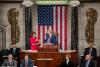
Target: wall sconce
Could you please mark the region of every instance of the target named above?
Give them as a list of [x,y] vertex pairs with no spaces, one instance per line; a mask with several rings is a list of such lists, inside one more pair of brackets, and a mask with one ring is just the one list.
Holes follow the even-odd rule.
[[30,0],[23,0],[22,4],[27,7],[29,7],[33,5],[33,2]]
[[76,6],[80,5],[80,1],[78,0],[71,0],[69,3],[70,6]]

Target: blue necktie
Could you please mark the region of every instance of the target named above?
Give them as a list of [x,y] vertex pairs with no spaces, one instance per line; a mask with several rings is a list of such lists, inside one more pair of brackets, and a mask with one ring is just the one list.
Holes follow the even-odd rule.
[[86,61],[85,67],[88,67],[89,65],[89,61]]

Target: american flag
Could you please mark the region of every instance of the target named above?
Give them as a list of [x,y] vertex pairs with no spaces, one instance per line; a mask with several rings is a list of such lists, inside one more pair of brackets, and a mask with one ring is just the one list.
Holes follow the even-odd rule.
[[42,6],[38,6],[38,36],[41,42],[42,42],[45,37],[45,33],[46,33],[48,28],[51,28],[53,32],[58,34],[58,43],[59,47],[63,50],[67,50],[67,6],[52,6],[48,5],[50,6],[45,5],[47,6],[43,5]]

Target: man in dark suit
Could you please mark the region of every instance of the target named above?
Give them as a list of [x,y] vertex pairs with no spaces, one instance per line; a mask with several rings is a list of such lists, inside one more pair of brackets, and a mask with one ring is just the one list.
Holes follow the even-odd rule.
[[18,48],[16,47],[16,43],[12,43],[12,45],[9,45],[12,47],[9,49],[9,53],[13,55],[14,59],[16,60],[18,65],[17,66],[19,67],[20,63],[20,48]]
[[93,47],[93,43],[89,43],[89,47],[87,48],[85,48],[84,57],[89,54],[90,55],[92,56],[92,59],[96,60],[97,56],[97,52],[96,48]]
[[74,62],[70,60],[71,56],[70,54],[66,54],[65,60],[63,61],[60,67],[75,67],[74,63],[72,63]]
[[96,61],[92,60],[90,59],[92,59],[91,55],[86,55],[85,60],[81,62],[79,67],[96,67]]
[[12,48],[9,49],[9,53],[13,55],[15,57],[13,58],[17,58],[16,59],[20,57],[20,48],[17,48],[15,43],[12,43]]
[[49,30],[47,31],[45,40],[43,41],[44,43],[56,45],[57,41],[57,37],[52,33],[51,29],[47,29]]
[[8,59],[4,61],[2,66],[7,67],[7,66],[12,67],[17,67],[17,63],[13,58],[12,54],[9,54],[8,57]]
[[29,59],[28,55],[25,55],[25,56],[20,65],[20,67],[33,67],[33,65],[34,65],[32,60],[30,59]]

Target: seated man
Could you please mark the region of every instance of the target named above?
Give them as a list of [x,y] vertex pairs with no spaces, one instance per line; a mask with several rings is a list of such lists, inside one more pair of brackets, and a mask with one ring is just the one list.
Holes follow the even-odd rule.
[[89,43],[89,47],[87,48],[85,48],[84,57],[89,54],[90,56],[91,54],[92,59],[96,60],[97,56],[97,52],[96,48],[93,47],[94,44],[93,43]]
[[51,29],[47,29],[49,30],[47,31],[45,40],[42,42],[44,43],[52,45],[56,45],[57,41],[57,37],[52,33]]
[[19,67],[20,63],[20,48],[18,48],[16,47],[16,43],[13,43],[10,45],[9,54],[12,54],[15,60],[17,61],[18,65],[17,66]]
[[96,61],[92,60],[92,59],[91,55],[86,55],[85,60],[81,62],[79,67],[96,67]]
[[4,61],[2,66],[8,67],[6,66],[13,67],[17,67],[17,63],[13,58],[12,54],[9,54],[8,57],[8,59]]
[[29,59],[28,55],[25,55],[24,59],[21,61],[20,66],[21,67],[33,67],[33,65],[34,65],[32,60],[30,59]]

